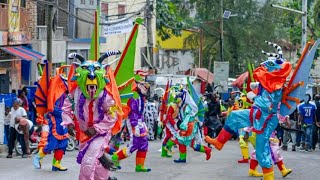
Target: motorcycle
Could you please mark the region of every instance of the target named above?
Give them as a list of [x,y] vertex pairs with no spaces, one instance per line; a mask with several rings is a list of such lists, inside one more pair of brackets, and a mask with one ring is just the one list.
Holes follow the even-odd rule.
[[[29,139],[29,143],[30,153],[33,154],[37,154],[38,152],[38,145],[40,141],[41,137],[41,131],[42,131],[41,127],[39,127],[35,126],[34,130]],[[76,138],[72,136],[69,136],[68,139],[68,144],[66,150],[68,151],[72,151],[76,149],[77,149],[77,143],[78,145]],[[16,141],[15,145],[15,149],[16,155],[22,155],[23,153],[20,142],[18,141]]]

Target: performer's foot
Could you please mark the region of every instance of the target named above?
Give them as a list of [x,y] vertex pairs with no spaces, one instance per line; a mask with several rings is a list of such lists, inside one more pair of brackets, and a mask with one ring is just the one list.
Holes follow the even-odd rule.
[[149,172],[152,170],[150,168],[146,168],[142,166],[137,165],[135,171],[138,172]]
[[173,156],[169,154],[168,155],[168,151],[166,147],[166,146],[163,146],[161,150],[161,157],[166,157],[169,158]]
[[210,148],[206,147],[205,152],[206,156],[206,160],[209,160],[211,158],[211,154],[212,150]]
[[249,159],[240,159],[242,160],[238,160],[238,163],[249,163]]
[[281,171],[282,177],[285,177],[291,173],[293,171],[290,169],[284,169]]
[[183,160],[179,158],[179,159],[173,161],[176,163],[186,163],[186,159],[183,159]]
[[205,139],[205,141],[209,143],[210,144],[214,145],[217,150],[221,150],[223,146],[223,144],[218,141],[216,141],[218,140],[214,138],[213,140],[210,136],[206,136]]
[[173,155],[165,154],[161,154],[161,157],[171,158],[172,156]]
[[35,169],[41,169],[41,160],[42,158],[37,154],[38,155],[34,156],[33,161],[33,165]]
[[168,147],[165,146],[164,149],[165,150],[169,153],[172,154],[174,154],[174,151],[173,150],[168,148]]
[[248,175],[252,177],[262,177],[263,175],[264,174],[260,173],[256,170],[249,169]]
[[63,167],[60,165],[58,166],[52,166],[52,171],[67,171],[68,169]]

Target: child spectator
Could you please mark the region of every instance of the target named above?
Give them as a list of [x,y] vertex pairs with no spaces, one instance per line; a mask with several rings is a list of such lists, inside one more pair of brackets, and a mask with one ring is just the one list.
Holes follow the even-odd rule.
[[10,121],[11,115],[10,111],[10,107],[6,106],[5,109],[4,124],[5,135],[7,143],[8,145],[9,143],[9,137]]

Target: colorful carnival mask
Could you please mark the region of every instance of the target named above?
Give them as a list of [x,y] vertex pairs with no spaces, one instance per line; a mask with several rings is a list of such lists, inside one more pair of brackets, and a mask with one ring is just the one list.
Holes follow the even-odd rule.
[[265,41],[267,44],[272,46],[276,48],[277,49],[277,53],[268,53],[262,50],[262,53],[270,57],[265,61],[260,64],[262,66],[266,68],[269,72],[273,72],[273,71],[281,69],[281,65],[282,65],[284,61],[282,57],[282,51],[280,46],[276,44],[266,41]]
[[70,59],[76,58],[80,60],[82,64],[75,63],[78,67],[75,71],[77,72],[76,73],[72,80],[76,80],[78,85],[84,96],[88,99],[93,99],[98,97],[98,96],[103,90],[108,82],[108,80],[106,77],[106,68],[109,64],[102,64],[103,60],[112,55],[117,55],[122,53],[119,51],[109,51],[102,55],[97,61],[85,60],[80,54],[74,53],[69,54],[68,57]]

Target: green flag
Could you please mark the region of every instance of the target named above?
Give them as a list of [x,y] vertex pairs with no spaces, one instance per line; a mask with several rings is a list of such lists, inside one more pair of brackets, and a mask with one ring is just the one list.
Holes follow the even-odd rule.
[[122,103],[126,103],[127,102],[129,98],[133,97],[132,87],[132,83],[134,78],[134,63],[135,61],[136,43],[138,33],[139,25],[143,23],[143,21],[141,18],[137,18],[134,26],[127,43],[116,68],[114,73],[117,85],[118,85]]
[[100,44],[99,40],[100,32],[100,24],[99,26],[100,20],[100,8],[98,5],[98,9],[95,12],[95,22],[93,31],[91,41],[89,56],[89,60],[97,61],[100,55]]

